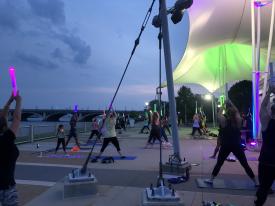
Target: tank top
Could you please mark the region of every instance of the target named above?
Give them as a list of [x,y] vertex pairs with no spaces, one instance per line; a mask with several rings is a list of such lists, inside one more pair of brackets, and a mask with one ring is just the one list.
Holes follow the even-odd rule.
[[240,129],[234,126],[233,127],[231,123],[228,119],[226,122],[226,126],[224,128],[220,128],[220,131],[221,145],[231,147],[238,146],[238,148],[241,144],[241,136]]
[[267,129],[264,131],[262,131],[262,136],[263,142],[259,158],[259,162],[263,164],[267,164],[270,165],[275,166],[275,119],[271,119],[269,122]]

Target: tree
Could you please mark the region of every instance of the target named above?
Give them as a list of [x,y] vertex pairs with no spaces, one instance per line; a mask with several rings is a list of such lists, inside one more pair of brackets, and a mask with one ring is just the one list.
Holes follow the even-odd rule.
[[177,110],[179,118],[180,119],[184,121],[186,123],[191,120],[194,114],[195,110],[195,99],[194,95],[191,90],[191,89],[185,86],[182,86],[177,93],[178,95],[176,98]]
[[230,99],[235,105],[239,110],[241,112],[247,113],[252,106],[252,83],[251,81],[243,80],[233,85],[230,89],[228,93],[228,95]]

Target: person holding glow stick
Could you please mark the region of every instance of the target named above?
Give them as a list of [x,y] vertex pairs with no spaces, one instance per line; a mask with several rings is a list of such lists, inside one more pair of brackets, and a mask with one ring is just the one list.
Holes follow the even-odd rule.
[[104,111],[103,118],[105,118],[105,123],[103,120],[102,122],[101,129],[100,133],[101,132],[103,136],[103,142],[99,155],[95,157],[99,159],[110,142],[116,147],[117,151],[122,159],[126,157],[122,155],[120,151],[121,151],[120,147],[116,134],[115,126],[116,122],[117,114],[113,111],[106,115]]
[[[12,94],[5,105],[0,116],[0,175],[0,203],[4,206],[8,205],[11,206],[18,206],[18,197],[14,175],[16,163],[17,159],[19,155],[19,151],[15,143],[16,136],[20,125],[21,117],[21,97],[17,91],[16,95]],[[17,102],[15,108],[13,115],[13,120],[10,127],[8,127],[8,122],[7,120],[9,108],[13,101]]]
[[223,116],[222,111],[218,113],[218,118],[220,126],[220,130],[221,134],[220,138],[221,142],[220,150],[218,155],[217,162],[212,172],[210,179],[205,180],[205,182],[212,185],[214,180],[218,174],[224,162],[230,153],[232,152],[237,158],[247,174],[251,179],[257,187],[257,182],[254,174],[252,170],[248,164],[245,154],[241,145],[241,135],[240,131],[241,125],[241,118],[238,110],[233,103],[229,100],[227,100],[225,109],[225,113]]
[[9,70],[9,72],[11,80],[13,92],[13,96],[16,96],[17,94],[17,86],[15,72],[15,70],[12,66]]

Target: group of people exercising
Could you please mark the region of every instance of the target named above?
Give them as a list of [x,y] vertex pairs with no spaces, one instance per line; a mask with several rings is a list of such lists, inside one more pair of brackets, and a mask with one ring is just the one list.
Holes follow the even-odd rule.
[[[241,118],[237,108],[228,100],[225,105],[224,112],[220,111],[218,117],[220,128],[220,147],[217,162],[212,172],[210,179],[205,181],[209,184],[213,184],[214,179],[218,174],[227,156],[232,152],[240,162],[251,179],[258,188],[256,195],[255,206],[262,206],[266,200],[268,194],[275,179],[275,101],[270,102],[270,97],[271,93],[275,94],[275,87],[270,87],[262,103],[260,113],[260,117],[262,128],[262,137],[263,141],[259,159],[258,174],[259,186],[252,170],[248,164],[244,151],[241,147],[240,140]],[[21,116],[21,97],[18,91],[17,96],[11,95],[1,112],[0,117],[0,163],[1,167],[0,172],[0,203],[5,206],[7,205],[14,206],[18,206],[18,195],[16,190],[14,174],[16,162],[20,152],[15,144],[16,135],[20,126]],[[125,157],[120,153],[120,148],[115,129],[117,114],[113,111],[108,114],[103,115],[104,124],[100,125],[93,121],[91,137],[95,134],[99,139],[99,130],[103,137],[103,143],[98,157],[100,157],[110,142],[115,146],[121,158]],[[147,143],[151,144],[157,139],[161,142],[162,133],[162,124],[158,113],[153,113],[152,117],[150,134]],[[68,144],[71,138],[74,137],[78,146],[79,144],[77,137],[76,131],[77,113],[72,118],[70,123],[71,127],[66,144]],[[65,147],[64,125],[59,125],[57,136],[58,138],[57,149],[61,143]],[[8,125],[7,117],[10,105],[15,101],[16,102],[11,125]]]

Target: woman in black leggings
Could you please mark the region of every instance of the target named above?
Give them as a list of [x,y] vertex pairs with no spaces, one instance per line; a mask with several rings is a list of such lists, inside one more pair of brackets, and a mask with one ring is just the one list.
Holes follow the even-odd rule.
[[231,152],[235,155],[238,160],[245,170],[247,174],[252,180],[255,184],[256,187],[256,181],[255,176],[252,170],[248,164],[245,154],[241,146],[241,137],[240,133],[241,123],[241,118],[237,108],[236,108],[230,100],[226,104],[226,111],[225,115],[222,114],[222,110],[220,110],[218,117],[219,122],[221,126],[221,145],[218,157],[217,162],[212,172],[212,175],[210,179],[205,181],[207,182],[205,183],[213,184],[213,180],[218,174],[224,162]]
[[161,143],[161,127],[159,118],[159,114],[156,112],[154,112],[152,116],[152,124],[149,137],[147,143],[145,147],[146,149],[149,145],[153,146],[154,143],[157,138]]

